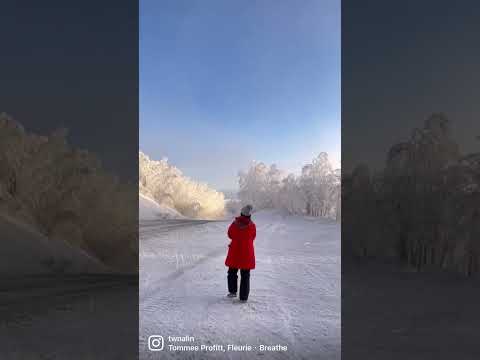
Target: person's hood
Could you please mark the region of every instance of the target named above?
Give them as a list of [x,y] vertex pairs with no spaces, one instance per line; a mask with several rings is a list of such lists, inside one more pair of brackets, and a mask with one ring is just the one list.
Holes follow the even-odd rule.
[[235,218],[235,222],[239,228],[243,228],[247,227],[250,223],[251,221],[250,217],[244,216],[243,215]]

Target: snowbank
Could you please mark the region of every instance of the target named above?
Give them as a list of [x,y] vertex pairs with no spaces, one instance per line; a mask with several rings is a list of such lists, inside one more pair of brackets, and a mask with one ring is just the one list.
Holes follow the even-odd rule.
[[50,274],[59,273],[104,273],[109,271],[108,268],[82,250],[73,247],[64,241],[58,240],[51,240],[42,235],[26,225],[19,223],[14,220],[3,215],[0,215],[0,232],[2,235],[2,243],[0,246],[0,273],[3,275]]
[[139,220],[145,220],[168,219],[184,219],[185,217],[175,210],[171,208],[164,205],[159,204],[152,199],[142,194],[139,194]]

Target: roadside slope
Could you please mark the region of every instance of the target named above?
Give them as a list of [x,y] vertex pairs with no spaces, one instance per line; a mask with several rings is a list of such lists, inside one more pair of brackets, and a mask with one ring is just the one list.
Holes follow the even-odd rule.
[[108,272],[107,267],[80,249],[75,248],[64,241],[54,240],[49,239],[25,225],[16,222],[12,219],[5,216],[0,216],[0,233],[3,235],[0,243],[0,275],[5,276],[38,275],[44,274],[67,273],[71,274],[80,273],[103,273]]

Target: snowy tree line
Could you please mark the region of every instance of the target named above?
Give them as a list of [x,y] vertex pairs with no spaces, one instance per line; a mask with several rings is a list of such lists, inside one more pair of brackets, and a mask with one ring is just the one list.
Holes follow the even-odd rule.
[[139,192],[153,199],[160,204],[167,206],[176,210],[185,216],[191,218],[214,219],[223,217],[225,210],[224,194],[210,188],[205,184],[196,182],[184,176],[178,168],[169,164],[166,158],[159,161],[151,160],[148,156],[139,151]]
[[253,162],[247,172],[239,172],[239,198],[242,204],[250,203],[257,209],[266,209],[271,208],[284,209],[293,214],[303,214],[311,216],[332,218],[339,220],[341,212],[340,175],[340,169],[333,169],[327,153],[321,152],[311,163],[303,166],[300,176],[293,174],[286,174],[274,164],[268,166],[261,162]]
[[95,155],[69,146],[66,139],[67,130],[59,130],[45,137],[26,132],[22,126],[6,114],[0,114],[0,214],[14,218],[35,228],[53,241],[65,241],[84,250],[111,267],[123,271],[138,271],[138,259],[137,208],[132,204],[137,204],[136,185],[121,183],[118,179],[104,171]]
[[452,136],[451,123],[443,114],[433,114],[425,122],[424,127],[414,130],[410,139],[402,143],[392,146],[388,153],[385,168],[377,173],[372,173],[366,165],[358,165],[352,173],[344,176],[342,181],[343,213],[342,247],[344,252],[359,257],[395,257],[416,268],[437,267],[458,271],[468,275],[478,272],[480,268],[480,153],[462,154]]

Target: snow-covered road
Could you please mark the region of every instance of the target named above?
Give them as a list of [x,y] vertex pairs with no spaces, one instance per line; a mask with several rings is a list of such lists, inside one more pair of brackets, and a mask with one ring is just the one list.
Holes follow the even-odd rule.
[[[338,223],[327,220],[284,215],[279,212],[261,212],[253,215],[257,226],[256,252],[257,266],[251,275],[251,289],[248,303],[242,304],[236,299],[227,298],[226,280],[227,270],[224,264],[228,241],[225,233],[230,221],[211,222],[184,220],[166,220],[143,222],[140,228],[140,359],[252,359],[340,359],[340,227]],[[218,346],[213,347],[211,352],[199,351],[170,351],[168,345],[196,346],[207,345],[222,345],[225,352]],[[163,351],[149,351],[148,338],[151,334],[164,336],[165,346]],[[195,341],[185,342],[169,342],[168,336],[191,336]],[[228,344],[253,346],[250,351],[228,351]],[[260,345],[287,346],[287,350],[273,351],[261,349]]]

